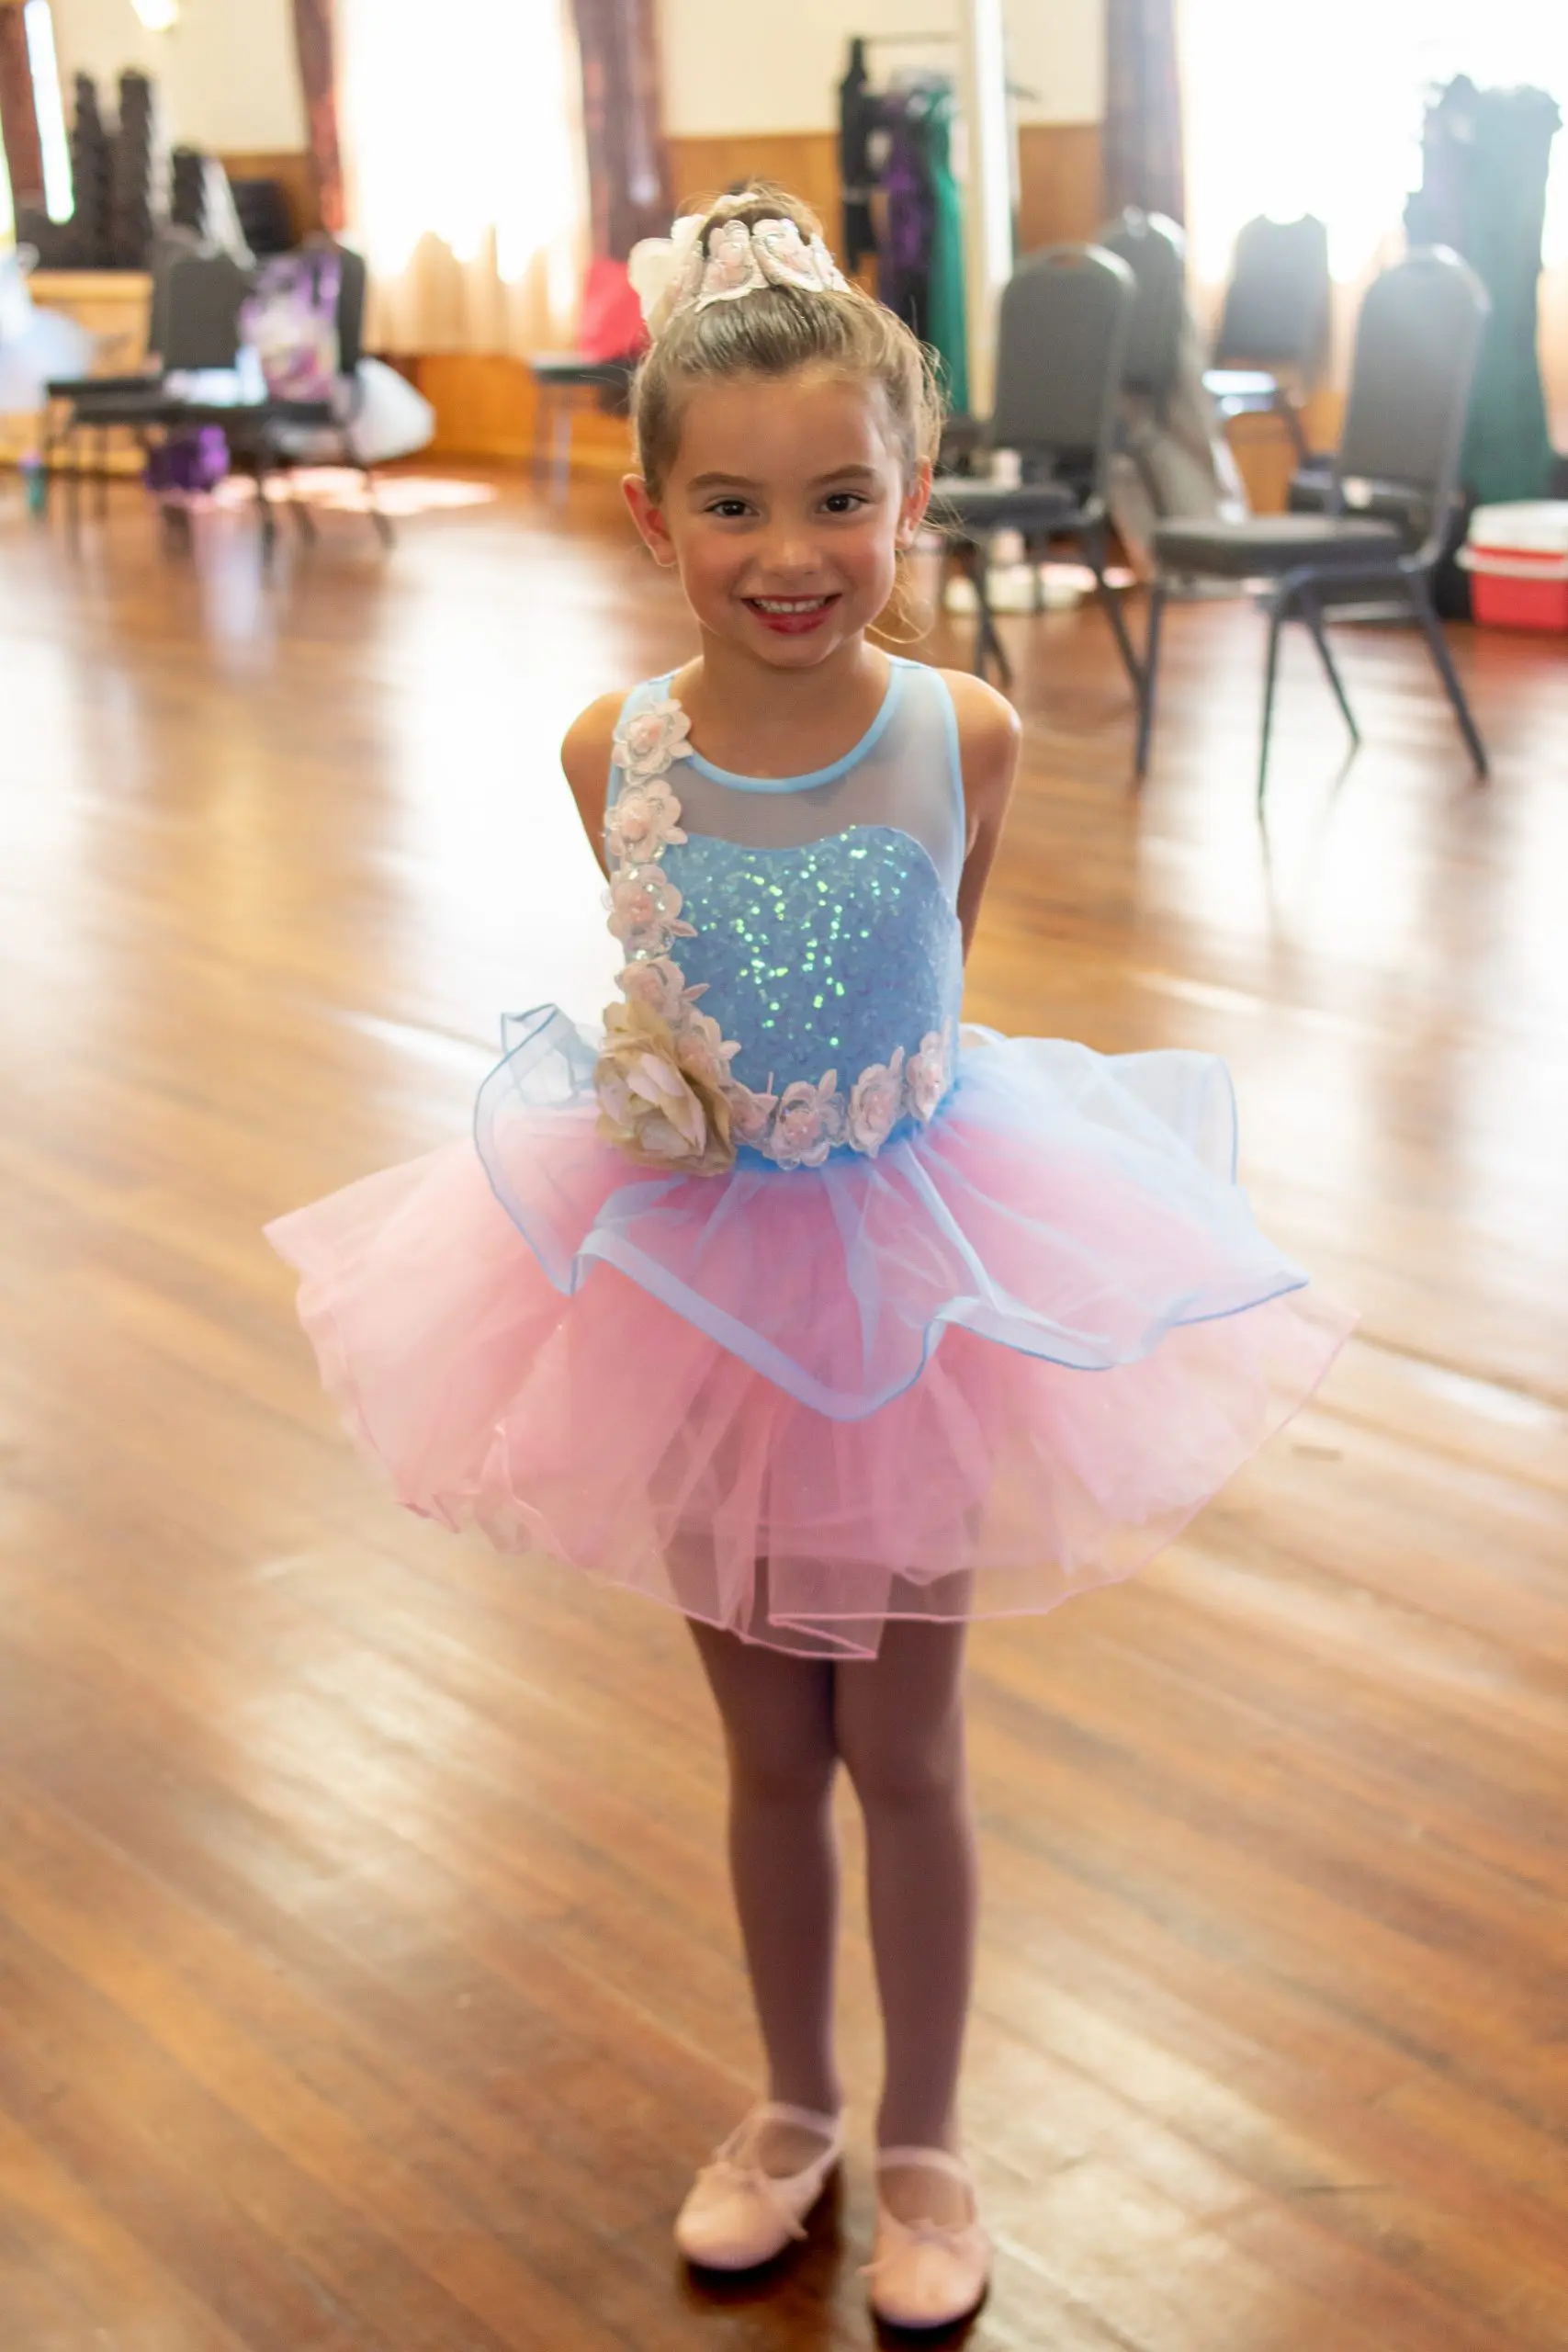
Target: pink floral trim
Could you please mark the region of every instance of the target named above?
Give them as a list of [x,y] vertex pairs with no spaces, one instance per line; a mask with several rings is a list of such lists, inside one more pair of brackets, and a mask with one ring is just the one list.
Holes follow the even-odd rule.
[[668,695],[626,717],[614,737],[612,753],[615,764],[622,769],[628,784],[643,782],[661,776],[673,759],[690,756],[690,718],[677,701]]
[[689,721],[678,705],[667,697],[628,718],[615,735],[612,752],[626,779],[605,827],[607,849],[616,862],[609,888],[609,928],[626,954],[617,982],[623,1001],[605,1009],[607,1045],[594,1073],[603,1134],[637,1161],[687,1173],[723,1173],[743,1143],[783,1170],[820,1167],[838,1145],[874,1159],[905,1116],[929,1123],[948,1088],[953,1060],[952,1024],[926,1035],[913,1055],[897,1047],[887,1063],[869,1065],[844,1092],[833,1069],[816,1081],[795,1080],[779,1092],[752,1091],[729,1072],[740,1046],[695,1006],[707,984],[690,987],[670,951],[677,939],[697,935],[682,916],[683,897],[657,861],[666,848],[684,842],[680,804],[665,777],[673,760],[690,755]]

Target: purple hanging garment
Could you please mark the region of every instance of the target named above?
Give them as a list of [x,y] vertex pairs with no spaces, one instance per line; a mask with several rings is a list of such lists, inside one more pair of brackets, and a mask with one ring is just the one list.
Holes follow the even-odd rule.
[[886,118],[891,134],[891,152],[881,180],[887,205],[887,228],[880,256],[878,288],[880,299],[925,339],[930,267],[934,229],[934,209],[923,136],[905,107],[889,102]]

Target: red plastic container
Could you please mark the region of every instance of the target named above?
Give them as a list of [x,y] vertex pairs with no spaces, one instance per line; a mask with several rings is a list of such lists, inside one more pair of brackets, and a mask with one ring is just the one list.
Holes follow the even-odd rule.
[[1467,540],[1459,560],[1471,572],[1472,617],[1483,626],[1568,634],[1568,502],[1523,502],[1479,508],[1472,517]]

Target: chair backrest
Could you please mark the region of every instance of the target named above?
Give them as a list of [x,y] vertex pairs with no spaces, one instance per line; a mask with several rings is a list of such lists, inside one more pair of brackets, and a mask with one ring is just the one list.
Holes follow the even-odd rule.
[[367,270],[364,256],[350,247],[338,246],[341,271],[337,324],[340,346],[340,370],[346,376],[352,376],[357,368],[364,351],[364,325],[367,291]]
[[1136,283],[1136,299],[1128,334],[1122,379],[1123,389],[1162,405],[1176,383],[1185,309],[1185,238],[1178,224],[1164,215],[1129,208],[1100,235],[1098,243],[1128,264]]
[[161,357],[167,334],[169,272],[175,260],[201,253],[201,240],[187,230],[172,223],[163,223],[155,232],[149,251],[148,266],[152,279],[147,343],[148,353]]
[[1476,362],[1490,303],[1480,278],[1454,252],[1442,246],[1416,250],[1381,274],[1369,288],[1359,312],[1345,421],[1335,468],[1336,481],[1364,479],[1407,493],[1428,515],[1426,553],[1441,538],[1458,487],[1459,465]]
[[1133,273],[1118,256],[1094,246],[1063,244],[1025,258],[1001,294],[991,439],[996,446],[1019,451],[1025,459],[1043,458],[1082,467],[1101,489],[1114,425],[1128,328],[1136,298]]
[[156,347],[165,371],[232,368],[239,345],[238,315],[251,282],[250,274],[227,254],[172,251],[155,283],[155,308],[160,338]]
[[336,311],[340,374],[353,377],[364,354],[364,323],[367,293],[367,268],[363,255],[354,249],[322,234],[308,238],[302,250],[308,259],[333,255],[337,266],[339,288]]
[[1247,222],[1238,232],[1212,358],[1213,365],[1288,363],[1308,372],[1320,363],[1325,345],[1329,317],[1330,283],[1327,232],[1324,222],[1310,214],[1282,223],[1261,216]]

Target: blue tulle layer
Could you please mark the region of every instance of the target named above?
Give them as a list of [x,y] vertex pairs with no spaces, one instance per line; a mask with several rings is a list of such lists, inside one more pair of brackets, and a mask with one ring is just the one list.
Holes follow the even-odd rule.
[[1102,1371],[1148,1357],[1176,1328],[1241,1315],[1305,1285],[1306,1273],[1260,1235],[1235,1177],[1235,1114],[1228,1071],[1215,1057],[1170,1050],[1106,1058],[1077,1044],[966,1030],[958,1081],[931,1125],[890,1141],[874,1159],[840,1148],[819,1170],[778,1170],[750,1153],[722,1177],[651,1177],[594,1141],[592,1046],[560,1012],[546,1007],[513,1023],[511,1049],[481,1088],[476,1113],[476,1145],[495,1195],[558,1292],[575,1294],[598,1264],[609,1265],[812,1411],[850,1421],[876,1412],[919,1379],[944,1331],[956,1326],[1005,1347],[1077,1371]]

